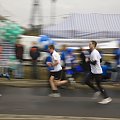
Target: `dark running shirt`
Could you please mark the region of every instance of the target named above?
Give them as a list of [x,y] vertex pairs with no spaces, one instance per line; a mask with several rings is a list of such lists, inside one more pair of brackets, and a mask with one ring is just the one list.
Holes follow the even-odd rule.
[[23,58],[24,48],[22,44],[16,44],[15,46],[15,50],[16,58],[22,60]]
[[30,55],[32,59],[33,60],[37,60],[38,58],[39,56],[40,58],[40,52],[38,47],[36,46],[34,46],[30,48]]

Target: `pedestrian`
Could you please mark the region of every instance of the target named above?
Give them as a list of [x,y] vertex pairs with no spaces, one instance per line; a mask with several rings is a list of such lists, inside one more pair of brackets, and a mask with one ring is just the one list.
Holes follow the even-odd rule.
[[65,56],[65,67],[66,73],[66,77],[69,81],[71,84],[75,83],[75,79],[77,75],[76,74],[76,65],[77,67],[76,55],[74,54],[74,50],[70,48],[67,49],[67,54]]
[[65,43],[63,46],[62,44],[61,51],[61,59],[62,73],[62,78],[60,79],[66,79],[67,78],[66,75],[66,66],[65,68],[66,64],[65,60],[66,62],[67,50],[67,45]]
[[82,48],[80,48],[79,52],[80,52],[79,56],[80,60],[80,66],[81,66],[83,70],[82,74],[84,78],[84,80],[83,78],[80,82],[83,84],[85,84],[85,81],[86,77],[90,71],[90,64],[87,60],[89,57],[89,51],[86,50]]
[[[3,49],[1,45],[0,46],[0,62],[1,64],[2,55],[2,51]],[[2,74],[0,72],[0,78]],[[1,94],[0,94],[1,97],[3,95]]]
[[15,54],[17,62],[17,66],[15,70],[15,78],[21,79],[24,78],[24,73],[23,64],[23,60],[24,48],[23,44],[20,43],[20,41],[21,37],[18,37],[18,38],[15,45]]
[[[102,59],[99,52],[98,51],[97,49],[96,51],[97,42],[95,41],[90,41],[89,44],[90,52],[91,50],[89,62],[90,62],[91,71],[86,78],[85,83],[91,88],[95,91],[93,98],[96,99],[97,99],[101,94],[103,98],[102,101],[98,102],[98,103],[102,104],[106,104],[112,101],[112,98],[108,96],[105,90],[101,85],[102,79],[102,69],[100,63],[102,60]],[[96,86],[94,86],[93,82],[92,84],[93,80],[95,80]]]
[[118,42],[118,47],[114,52],[115,57],[114,58],[116,62],[115,65],[116,63],[115,67],[116,71],[116,75],[114,72],[115,76],[113,81],[117,84],[115,85],[120,85],[120,39]]
[[34,40],[32,43],[32,47],[30,49],[30,56],[32,59],[32,78],[34,79],[38,79],[38,68],[37,67],[38,59],[40,56],[40,51],[39,47],[38,47],[36,42]]
[[52,68],[50,71],[50,76],[49,80],[52,91],[52,93],[48,95],[51,97],[60,97],[61,96],[58,90],[58,86],[60,86],[67,83],[69,81],[65,80],[61,80],[62,74],[61,60],[60,57],[59,53],[55,51],[55,49],[54,45],[50,45],[49,47],[49,51],[51,55],[52,59],[52,62],[48,62],[47,65]]
[[61,63],[62,67],[62,78],[61,79],[65,80],[65,79],[69,80],[70,83],[75,83],[74,77],[75,79],[76,76],[75,71],[76,57],[73,51],[74,50],[70,48],[66,48],[68,47],[64,44],[62,47],[61,52],[61,59],[62,63],[61,61],[62,65]]
[[82,48],[80,48],[80,56],[79,54],[80,60],[80,64],[82,67],[85,73],[91,72],[90,71],[90,66],[89,62],[86,61],[87,57],[88,59],[89,53],[86,49],[86,51]]
[[7,66],[6,68],[7,63],[3,64],[4,62],[3,57],[2,59],[3,51],[3,47],[0,43],[0,70],[1,68],[0,74],[0,78],[3,77],[8,78],[6,79],[10,80],[9,70]]
[[111,76],[113,69],[110,62],[106,61],[101,67],[102,67],[103,74],[102,72],[103,80],[101,81],[106,81],[106,82],[111,79]]

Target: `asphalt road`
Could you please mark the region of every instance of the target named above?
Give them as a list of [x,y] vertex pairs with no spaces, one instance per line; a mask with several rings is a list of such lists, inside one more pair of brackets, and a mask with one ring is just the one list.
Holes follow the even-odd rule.
[[62,95],[62,97],[58,98],[54,98],[48,97],[48,95],[50,92],[50,88],[46,87],[42,87],[22,88],[5,86],[0,86],[0,93],[2,93],[2,97],[0,97],[0,114],[8,114],[27,115],[42,115],[61,116],[66,116],[85,117],[92,117],[111,118],[120,118],[120,112],[119,114],[120,106],[120,89],[112,88],[107,88],[107,90],[108,94],[112,97],[113,101],[110,103],[106,105],[102,105],[97,103],[97,101],[91,99],[92,94],[93,96],[93,91],[86,87],[82,87],[78,89],[60,89],[60,91]]

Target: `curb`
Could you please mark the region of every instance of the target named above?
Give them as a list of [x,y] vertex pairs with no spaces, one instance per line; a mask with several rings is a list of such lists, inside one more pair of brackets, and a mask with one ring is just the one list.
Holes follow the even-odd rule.
[[[3,78],[3,79],[0,80],[0,85],[6,86],[21,87],[48,87],[49,85],[49,84],[48,80],[39,80],[25,79],[15,79],[7,80]],[[70,88],[74,88],[72,89],[76,88],[74,89],[79,88],[86,88],[89,86],[80,83],[78,83],[80,82],[74,83],[67,87]],[[102,84],[104,84],[102,85],[108,88],[114,88],[119,89],[120,87],[119,88],[120,85],[114,85],[113,82],[105,82],[107,83],[103,82]]]
[[57,116],[43,115],[19,115],[5,114],[0,114],[0,120],[119,120],[119,118],[106,118],[92,117],[81,117],[67,116]]
[[44,87],[49,85],[48,81],[46,80],[38,80],[24,79],[10,79],[12,80],[1,79],[0,81],[0,85],[7,86],[21,87],[32,87],[43,86]]

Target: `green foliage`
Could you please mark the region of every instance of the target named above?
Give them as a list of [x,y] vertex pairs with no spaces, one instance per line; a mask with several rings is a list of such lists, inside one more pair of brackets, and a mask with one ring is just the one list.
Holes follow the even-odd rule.
[[2,20],[1,22],[0,20],[0,38],[4,40],[6,40],[13,44],[16,42],[18,36],[24,33],[24,29],[22,28],[17,24],[6,20]]

